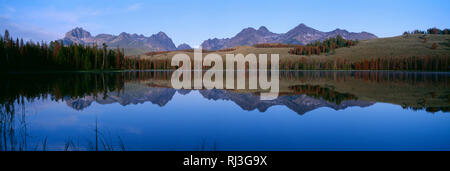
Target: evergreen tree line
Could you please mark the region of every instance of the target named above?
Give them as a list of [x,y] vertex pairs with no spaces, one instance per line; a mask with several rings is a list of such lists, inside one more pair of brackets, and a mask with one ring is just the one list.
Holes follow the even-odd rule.
[[171,66],[171,61],[168,59],[145,59],[134,57],[127,57],[124,61],[124,65],[126,69],[135,70],[159,70],[172,69],[176,69],[176,68]]
[[356,41],[348,40],[345,39],[341,36],[339,35],[335,38],[328,38],[321,42],[322,41],[317,41],[314,43],[307,44],[306,46],[298,46],[290,50],[289,51],[290,54],[301,55],[305,55],[309,56],[314,55],[319,55],[322,53],[328,53],[333,51],[338,48],[355,46],[359,41],[357,39]]
[[434,28],[430,28],[426,30],[428,31],[417,30],[411,31],[405,31],[403,35],[421,34],[440,34],[445,35],[450,34],[450,29],[444,29],[442,30],[435,27]]
[[[450,59],[446,56],[414,56],[412,57],[383,57],[369,58],[358,60],[353,60],[351,61],[347,59],[338,57],[331,59],[309,59],[305,57],[290,59],[283,59],[279,61],[279,70],[393,70],[426,71],[450,71]],[[173,70],[179,68],[172,66],[169,59],[153,59],[125,58],[125,68],[135,70]],[[204,65],[201,69],[206,70],[212,68]],[[267,68],[270,68],[271,64],[269,60]],[[249,67],[248,63],[245,66],[247,70]],[[193,70],[195,65],[190,65]],[[225,62],[223,67],[226,68]],[[190,63],[193,63],[192,58]]]
[[294,60],[286,60],[280,61],[280,69],[285,70],[400,70],[423,71],[450,71],[450,59],[446,56],[436,56],[432,57],[428,56],[422,56],[420,57],[394,57],[390,58],[382,57],[367,59],[363,59],[359,61],[351,61],[338,57],[331,60],[307,59],[304,57]]
[[92,46],[77,44],[64,45],[61,41],[51,41],[50,43],[29,41],[25,42],[21,39],[14,40],[6,29],[4,36],[0,36],[0,71],[13,71],[36,70],[106,70],[125,69],[124,60],[124,52],[119,49],[111,50],[105,43],[101,48],[96,45]]

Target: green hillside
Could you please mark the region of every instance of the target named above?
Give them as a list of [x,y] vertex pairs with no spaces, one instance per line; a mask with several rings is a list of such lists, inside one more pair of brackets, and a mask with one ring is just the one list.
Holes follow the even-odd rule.
[[[280,68],[287,69],[356,69],[355,65],[362,66],[364,62],[368,61],[369,69],[373,69],[372,65],[376,65],[377,70],[386,69],[385,66],[394,67],[395,70],[413,70],[413,66],[419,66],[418,70],[448,70],[450,53],[450,35],[413,35],[374,39],[361,41],[355,46],[338,48],[329,53],[323,53],[320,55],[310,55],[312,56],[290,54],[288,50],[293,49],[287,47],[279,48],[260,48],[249,46],[234,47],[235,50],[223,52],[219,51],[213,52],[219,54],[223,57],[228,53],[236,54],[241,53],[245,55],[250,53],[259,54],[280,54]],[[187,54],[192,58],[194,52],[175,51],[151,55],[139,55],[139,59],[162,60],[168,60],[176,54],[181,53]],[[337,67],[333,66],[338,60],[342,63]],[[437,47],[432,49],[434,43]]]
[[[366,58],[379,57],[400,57],[423,56],[450,56],[450,35],[426,35],[428,41],[424,43],[423,35],[410,35],[407,37],[400,36],[396,37],[373,39],[360,41],[358,45],[352,47],[336,49],[334,53],[333,52],[326,54],[306,56],[304,55],[297,55],[289,54],[288,52],[290,48],[258,48],[246,46],[234,48],[237,50],[225,52],[214,52],[222,55],[228,53],[232,53],[236,54],[239,53],[246,54],[250,53],[261,54],[280,54],[280,59],[294,59],[304,57],[308,59],[331,59],[339,57],[354,61]],[[140,55],[141,58],[146,58],[167,59],[178,53],[185,53],[192,56],[193,52],[182,52],[176,51],[150,56],[144,55]],[[433,42],[438,45],[437,49],[431,49]]]

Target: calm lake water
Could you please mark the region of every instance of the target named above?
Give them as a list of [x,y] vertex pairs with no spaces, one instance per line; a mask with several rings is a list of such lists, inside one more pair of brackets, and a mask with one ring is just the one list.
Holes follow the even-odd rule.
[[50,73],[2,75],[0,86],[1,128],[1,150],[178,150],[211,151],[234,150],[450,150],[450,73],[395,72],[300,71],[280,73],[280,93],[277,99],[269,101],[260,101],[261,90],[176,90],[171,87],[171,72],[165,71],[149,72],[71,73],[58,74]]

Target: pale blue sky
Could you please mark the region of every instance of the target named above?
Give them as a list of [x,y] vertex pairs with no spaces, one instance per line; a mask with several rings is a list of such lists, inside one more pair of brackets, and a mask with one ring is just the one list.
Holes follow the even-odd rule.
[[420,29],[424,30],[431,27],[450,28],[450,0],[338,0],[323,0],[319,1],[303,0],[203,0],[152,0],[144,1],[130,0],[126,1],[110,0],[78,0],[74,1],[40,0],[0,0],[0,30],[9,29],[13,36],[17,36],[35,40],[52,40],[63,37],[66,32],[77,26],[83,27],[94,35],[101,33],[116,34],[123,32],[142,34],[148,36],[161,31],[165,32],[176,44],[187,43],[193,46],[198,46],[204,40],[215,37],[220,38],[232,37],[244,28],[249,27],[257,28],[263,25],[273,32],[278,33],[283,33],[302,23],[322,31],[329,31],[339,28],[354,32],[368,31],[382,37],[386,37],[398,35],[407,30]]

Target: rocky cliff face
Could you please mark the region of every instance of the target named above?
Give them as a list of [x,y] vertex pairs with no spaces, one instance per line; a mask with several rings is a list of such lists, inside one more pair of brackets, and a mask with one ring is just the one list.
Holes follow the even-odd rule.
[[373,34],[365,32],[357,33],[349,32],[345,30],[337,29],[333,31],[329,32],[325,32],[319,31],[305,25],[306,24],[301,24],[296,27],[290,30],[286,33],[279,34],[270,32],[266,27],[262,26],[257,30],[253,28],[247,28],[243,30],[235,36],[231,38],[221,39],[213,38],[215,39],[209,39],[203,42],[201,45],[203,49],[212,50],[216,50],[220,49],[231,48],[235,46],[243,46],[245,45],[250,46],[255,44],[266,43],[277,43],[296,44],[300,44],[304,45],[318,40],[322,40],[339,35],[346,39],[353,40],[360,40],[373,39],[378,37]]
[[215,50],[222,49],[226,47],[225,45],[229,40],[229,38],[225,39],[221,39],[216,38],[212,39],[209,39],[203,42],[201,45],[202,48],[208,50]]
[[61,40],[66,44],[75,43],[89,45],[101,45],[104,43],[111,47],[115,47],[119,46],[122,48],[133,48],[142,49],[146,51],[168,51],[177,49],[171,39],[164,32],[160,32],[149,37],[142,35],[135,34],[131,34],[123,32],[117,36],[108,34],[100,34],[94,37],[87,31],[82,28],[78,27],[66,33],[65,37]]

